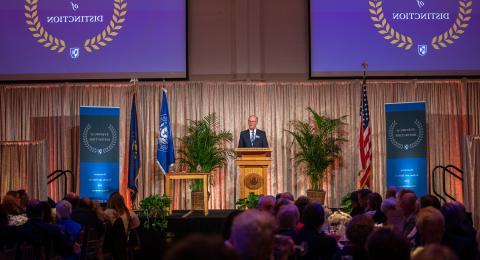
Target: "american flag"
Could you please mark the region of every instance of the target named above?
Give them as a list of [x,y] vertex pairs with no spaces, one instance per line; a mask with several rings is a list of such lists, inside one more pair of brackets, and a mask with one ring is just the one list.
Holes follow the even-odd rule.
[[360,180],[359,184],[360,188],[370,187],[370,176],[372,171],[371,167],[372,163],[372,148],[371,135],[370,118],[369,113],[366,81],[365,72],[364,75],[362,85],[362,90],[360,112],[361,122],[359,138],[359,145],[361,162],[362,166],[362,170],[360,173]]

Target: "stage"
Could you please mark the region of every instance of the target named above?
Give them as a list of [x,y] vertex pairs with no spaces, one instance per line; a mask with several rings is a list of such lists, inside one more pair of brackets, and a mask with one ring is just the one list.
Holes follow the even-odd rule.
[[186,210],[174,210],[172,214],[168,218],[168,223],[167,232],[169,237],[174,239],[183,237],[187,235],[192,233],[213,234],[221,235],[228,215],[235,210],[232,209],[230,210],[210,210],[208,215],[206,217],[203,213],[203,211],[193,211],[189,216],[182,217],[190,211]]

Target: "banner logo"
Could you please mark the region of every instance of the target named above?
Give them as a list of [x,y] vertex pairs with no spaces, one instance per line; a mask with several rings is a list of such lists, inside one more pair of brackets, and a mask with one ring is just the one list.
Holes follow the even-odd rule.
[[[432,35],[431,38],[430,44],[418,44],[418,54],[424,57],[427,53],[426,45],[431,45],[436,51],[454,44],[456,40],[460,39],[461,35],[464,34],[465,30],[469,25],[469,23],[472,18],[472,0],[460,0],[457,15],[450,27],[440,34]],[[414,39],[408,35],[398,31],[388,22],[387,17],[383,9],[382,2],[381,0],[369,0],[369,7],[370,17],[378,33],[390,44],[407,51],[411,50],[414,43]],[[407,12],[405,13],[393,13],[391,17],[395,20],[450,20],[450,13],[423,12]],[[417,0],[417,4],[420,9],[426,5],[422,0]]]
[[79,55],[80,49],[78,48],[70,48],[70,55],[72,59],[75,59],[79,57]]
[[421,56],[425,56],[427,53],[428,49],[427,45],[419,45],[417,46],[418,54]]
[[[113,7],[113,14],[111,19],[108,23],[107,27],[97,34],[83,41],[83,48],[89,53],[100,50],[103,46],[104,47],[116,37],[123,26],[121,25],[125,22],[127,11],[127,2],[124,0],[114,0]],[[24,4],[26,21],[29,30],[34,38],[36,38],[38,42],[51,51],[58,53],[62,53],[67,46],[65,41],[49,33],[42,24],[39,18],[38,11],[38,4],[39,0],[25,0],[25,6]],[[47,17],[46,23],[64,23],[89,22],[94,23],[99,22],[103,22],[103,15],[97,16],[57,16]],[[73,11],[77,11],[80,5],[70,2]],[[79,58],[79,50],[76,55],[72,55],[72,49],[70,49],[70,54],[71,58]]]
[[107,132],[91,132],[92,126],[89,124],[87,124],[84,129],[82,136],[82,141],[85,147],[92,153],[100,155],[105,154],[109,152],[114,148],[118,141],[118,136],[117,131],[113,125],[109,124]]
[[[415,128],[397,128],[398,123],[394,120],[389,127],[388,132],[388,138],[391,144],[397,148],[405,151],[413,149],[419,145],[424,139],[424,134],[425,130],[421,122],[417,118],[414,122]],[[401,140],[404,139],[411,139],[412,137],[416,137],[413,142],[406,143]]]

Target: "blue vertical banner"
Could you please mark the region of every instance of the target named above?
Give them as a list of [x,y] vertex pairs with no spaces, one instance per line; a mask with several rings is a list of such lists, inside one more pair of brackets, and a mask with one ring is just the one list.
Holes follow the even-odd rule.
[[428,191],[427,170],[426,109],[425,102],[415,102],[411,103],[403,103],[385,104],[386,124],[387,162],[387,187],[396,187],[399,189],[408,189],[412,190],[419,196],[426,195]]
[[80,196],[90,198],[102,202],[106,202],[111,193],[119,190],[119,121],[120,109],[117,107],[80,107]]
[[160,132],[158,141],[157,146],[157,159],[160,165],[161,170],[164,175],[169,171],[169,166],[174,164],[175,160],[175,155],[171,129],[170,122],[170,118],[168,105],[166,91],[167,90],[163,89],[162,94],[162,101],[160,115]]

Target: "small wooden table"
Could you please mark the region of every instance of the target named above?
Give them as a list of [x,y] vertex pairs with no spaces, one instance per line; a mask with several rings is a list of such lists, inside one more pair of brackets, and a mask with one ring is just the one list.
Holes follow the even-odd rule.
[[[166,176],[165,192],[167,196],[172,200],[173,196],[170,184],[171,179],[172,180],[194,180],[198,179],[203,180],[203,184],[204,206],[204,212],[205,216],[208,215],[208,177],[210,173],[167,173]],[[173,199],[172,203],[169,209],[169,213],[171,214],[173,210]]]

